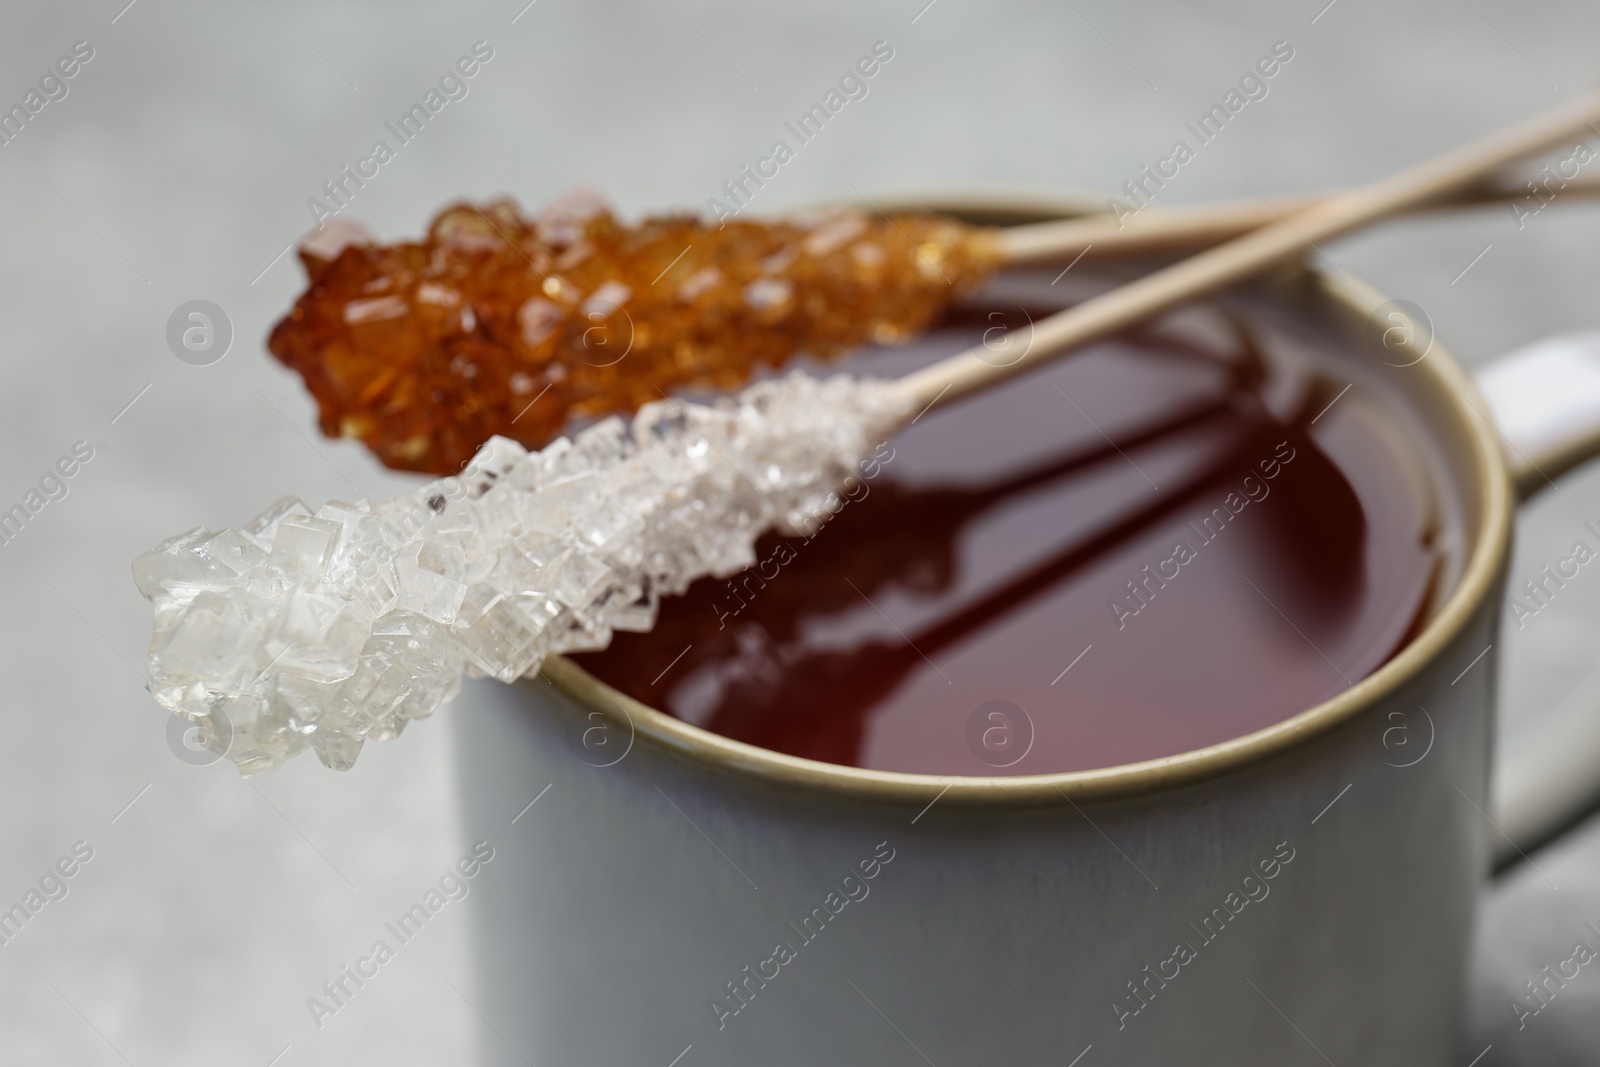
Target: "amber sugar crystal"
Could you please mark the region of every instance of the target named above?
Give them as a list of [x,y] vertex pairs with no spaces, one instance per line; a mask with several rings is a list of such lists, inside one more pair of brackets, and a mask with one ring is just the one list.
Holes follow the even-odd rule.
[[867,342],[897,343],[925,327],[955,295],[976,285],[998,265],[998,247],[988,233],[939,216],[822,212],[780,220],[711,222],[688,216],[657,217],[626,226],[594,198],[579,195],[529,218],[510,200],[449,205],[435,217],[424,240],[387,245],[313,237],[300,251],[310,286],[270,335],[269,350],[301,375],[319,404],[321,429],[327,435],[360,438],[388,467],[444,474],[458,470],[490,436],[500,434],[537,449],[559,434],[570,421],[629,411],[680,388],[740,387],[758,368],[775,367],[802,353],[828,359]]

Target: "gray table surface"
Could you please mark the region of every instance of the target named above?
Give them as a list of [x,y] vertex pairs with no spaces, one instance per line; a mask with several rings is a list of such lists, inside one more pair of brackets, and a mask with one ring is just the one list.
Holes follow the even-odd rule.
[[[890,41],[895,59],[759,196],[762,209],[861,192],[947,186],[1115,187],[1157,157],[1275,41],[1290,41],[1295,59],[1160,195],[1171,203],[1336,185],[1372,177],[1580,91],[1591,80],[1600,7],[1566,0],[1296,0],[1292,3],[957,0],[761,5],[669,0],[584,5],[565,0],[475,0],[453,4],[77,0],[57,5],[8,3],[0,18],[0,103],[16,100],[80,39],[95,55],[0,155],[1,498],[7,506],[78,440],[92,441],[96,456],[1,554],[5,745],[0,760],[0,900],[16,898],[78,840],[95,855],[0,956],[0,1060],[22,1064],[425,1064],[473,1062],[480,1024],[471,1005],[468,905],[451,911],[323,1030],[313,1026],[304,1000],[464,849],[445,722],[420,723],[400,742],[369,747],[352,774],[333,775],[308,756],[272,777],[242,783],[225,764],[198,771],[175,760],[139,673],[151,616],[129,581],[128,560],[174,530],[232,525],[286,491],[314,500],[386,492],[404,484],[353,445],[317,439],[298,380],[263,356],[261,337],[302,285],[288,245],[312,222],[306,203],[478,39],[495,50],[469,87],[363,189],[348,211],[390,237],[415,232],[432,208],[455,195],[510,190],[532,205],[583,184],[605,190],[624,211],[700,205],[877,40]],[[1540,336],[1596,325],[1600,209],[1565,204],[1519,227],[1506,210],[1401,223],[1328,249],[1333,260],[1429,310],[1446,344],[1473,365]],[[1463,1062],[1492,1044],[1481,1064],[1597,1062],[1600,979],[1587,968],[1546,1011],[1518,1031],[1509,992],[1569,950],[1600,909],[1600,830],[1591,824],[1501,882],[1484,903]],[[1512,739],[1589,671],[1600,630],[1600,581],[1584,577],[1504,645],[1504,735]],[[1568,475],[1521,520],[1514,582],[1559,555],[1600,507],[1600,471]],[[180,363],[163,340],[169,313],[194,297],[222,305],[237,333],[229,356],[207,368]]]

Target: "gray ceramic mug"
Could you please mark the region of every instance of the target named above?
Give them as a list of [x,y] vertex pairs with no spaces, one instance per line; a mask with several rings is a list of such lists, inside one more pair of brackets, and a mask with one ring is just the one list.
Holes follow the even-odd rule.
[[[469,683],[454,712],[469,832],[497,844],[495,871],[477,890],[480,968],[473,1001],[483,1017],[486,1061],[576,1067],[855,1064],[1429,1064],[1455,1062],[1472,909],[1495,850],[1489,781],[1499,619],[1516,500],[1598,450],[1600,396],[1526,387],[1549,366],[1504,364],[1487,402],[1447,353],[1403,316],[1378,357],[1364,340],[1394,312],[1376,293],[1342,278],[1288,271],[1239,296],[1291,315],[1347,356],[1348,374],[1389,399],[1427,445],[1439,492],[1458,511],[1464,544],[1429,624],[1398,656],[1335,698],[1251,735],[1168,758],[1086,772],[1007,778],[953,778],[860,770],[781,755],[709,733],[628,699],[562,659],[521,684]],[[1587,768],[1571,760],[1564,778],[1544,777],[1501,806],[1526,837],[1555,822],[1588,789]],[[920,204],[986,220],[1060,217],[1084,211],[1083,201],[967,200]],[[1486,417],[1490,403],[1512,423],[1510,448]],[[1555,393],[1543,415],[1526,398]]]

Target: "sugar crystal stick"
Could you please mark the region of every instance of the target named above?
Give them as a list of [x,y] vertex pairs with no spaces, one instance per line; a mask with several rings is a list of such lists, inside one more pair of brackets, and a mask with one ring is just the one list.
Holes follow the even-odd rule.
[[[529,218],[512,201],[451,205],[436,217],[421,241],[379,245],[361,228],[337,219],[310,237],[300,250],[310,284],[268,341],[273,354],[301,375],[318,402],[323,433],[360,439],[389,467],[442,474],[457,470],[490,436],[501,435],[541,448],[571,421],[627,412],[678,387],[730,389],[803,353],[827,359],[866,342],[899,342],[926,327],[947,305],[1003,265],[1187,252],[1239,236],[1338,195],[1318,193],[1298,197],[1105,214],[1005,228],[974,227],[946,217],[833,209],[768,220],[738,219],[718,225],[686,216],[658,217],[624,226],[592,195],[572,195]],[[1520,198],[1519,220],[1544,206],[1527,187],[1503,178],[1465,187],[1415,206],[1428,207]],[[1595,182],[1551,179],[1566,200],[1600,192]]]
[[770,222],[731,220],[720,226],[688,216],[655,218],[626,227],[593,198],[579,196],[527,218],[510,201],[449,207],[433,221],[424,240],[382,246],[345,230],[313,239],[301,252],[311,285],[270,335],[270,351],[302,376],[318,402],[323,433],[360,439],[389,467],[441,474],[456,471],[494,434],[542,448],[572,420],[626,413],[685,386],[721,390],[743,386],[760,367],[779,367],[801,351],[827,359],[868,342],[901,341],[924,328],[955,294],[971,288],[997,264],[997,246],[988,232],[935,216],[822,212]]
[[659,601],[704,575],[731,575],[754,563],[754,541],[769,528],[811,532],[842,505],[838,490],[867,453],[907,416],[909,400],[891,383],[838,376],[823,381],[796,374],[753,385],[736,398],[708,406],[664,399],[645,405],[629,425],[615,416],[533,454],[506,438],[492,438],[459,476],[440,478],[396,499],[325,504],[314,513],[294,498],[282,500],[239,530],[194,530],[168,540],[134,561],[135,582],[156,607],[148,671],[151,690],[162,705],[199,723],[203,743],[234,760],[245,774],[266,772],[308,746],[336,770],[351,767],[365,740],[396,737],[411,719],[426,717],[456,692],[462,671],[508,682],[535,671],[549,654],[603,648],[614,630],[649,630]]

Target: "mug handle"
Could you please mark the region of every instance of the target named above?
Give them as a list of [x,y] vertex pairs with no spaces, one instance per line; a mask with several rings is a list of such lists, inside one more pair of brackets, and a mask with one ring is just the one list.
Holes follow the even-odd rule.
[[[1506,446],[1507,461],[1518,497],[1524,501],[1553,485],[1556,478],[1600,454],[1600,332],[1587,332],[1542,340],[1494,361],[1476,374],[1477,384]],[[1600,805],[1600,669],[1591,671],[1561,703],[1527,729],[1497,763],[1493,786],[1493,808],[1500,835],[1494,855],[1497,870],[1559,835]]]

